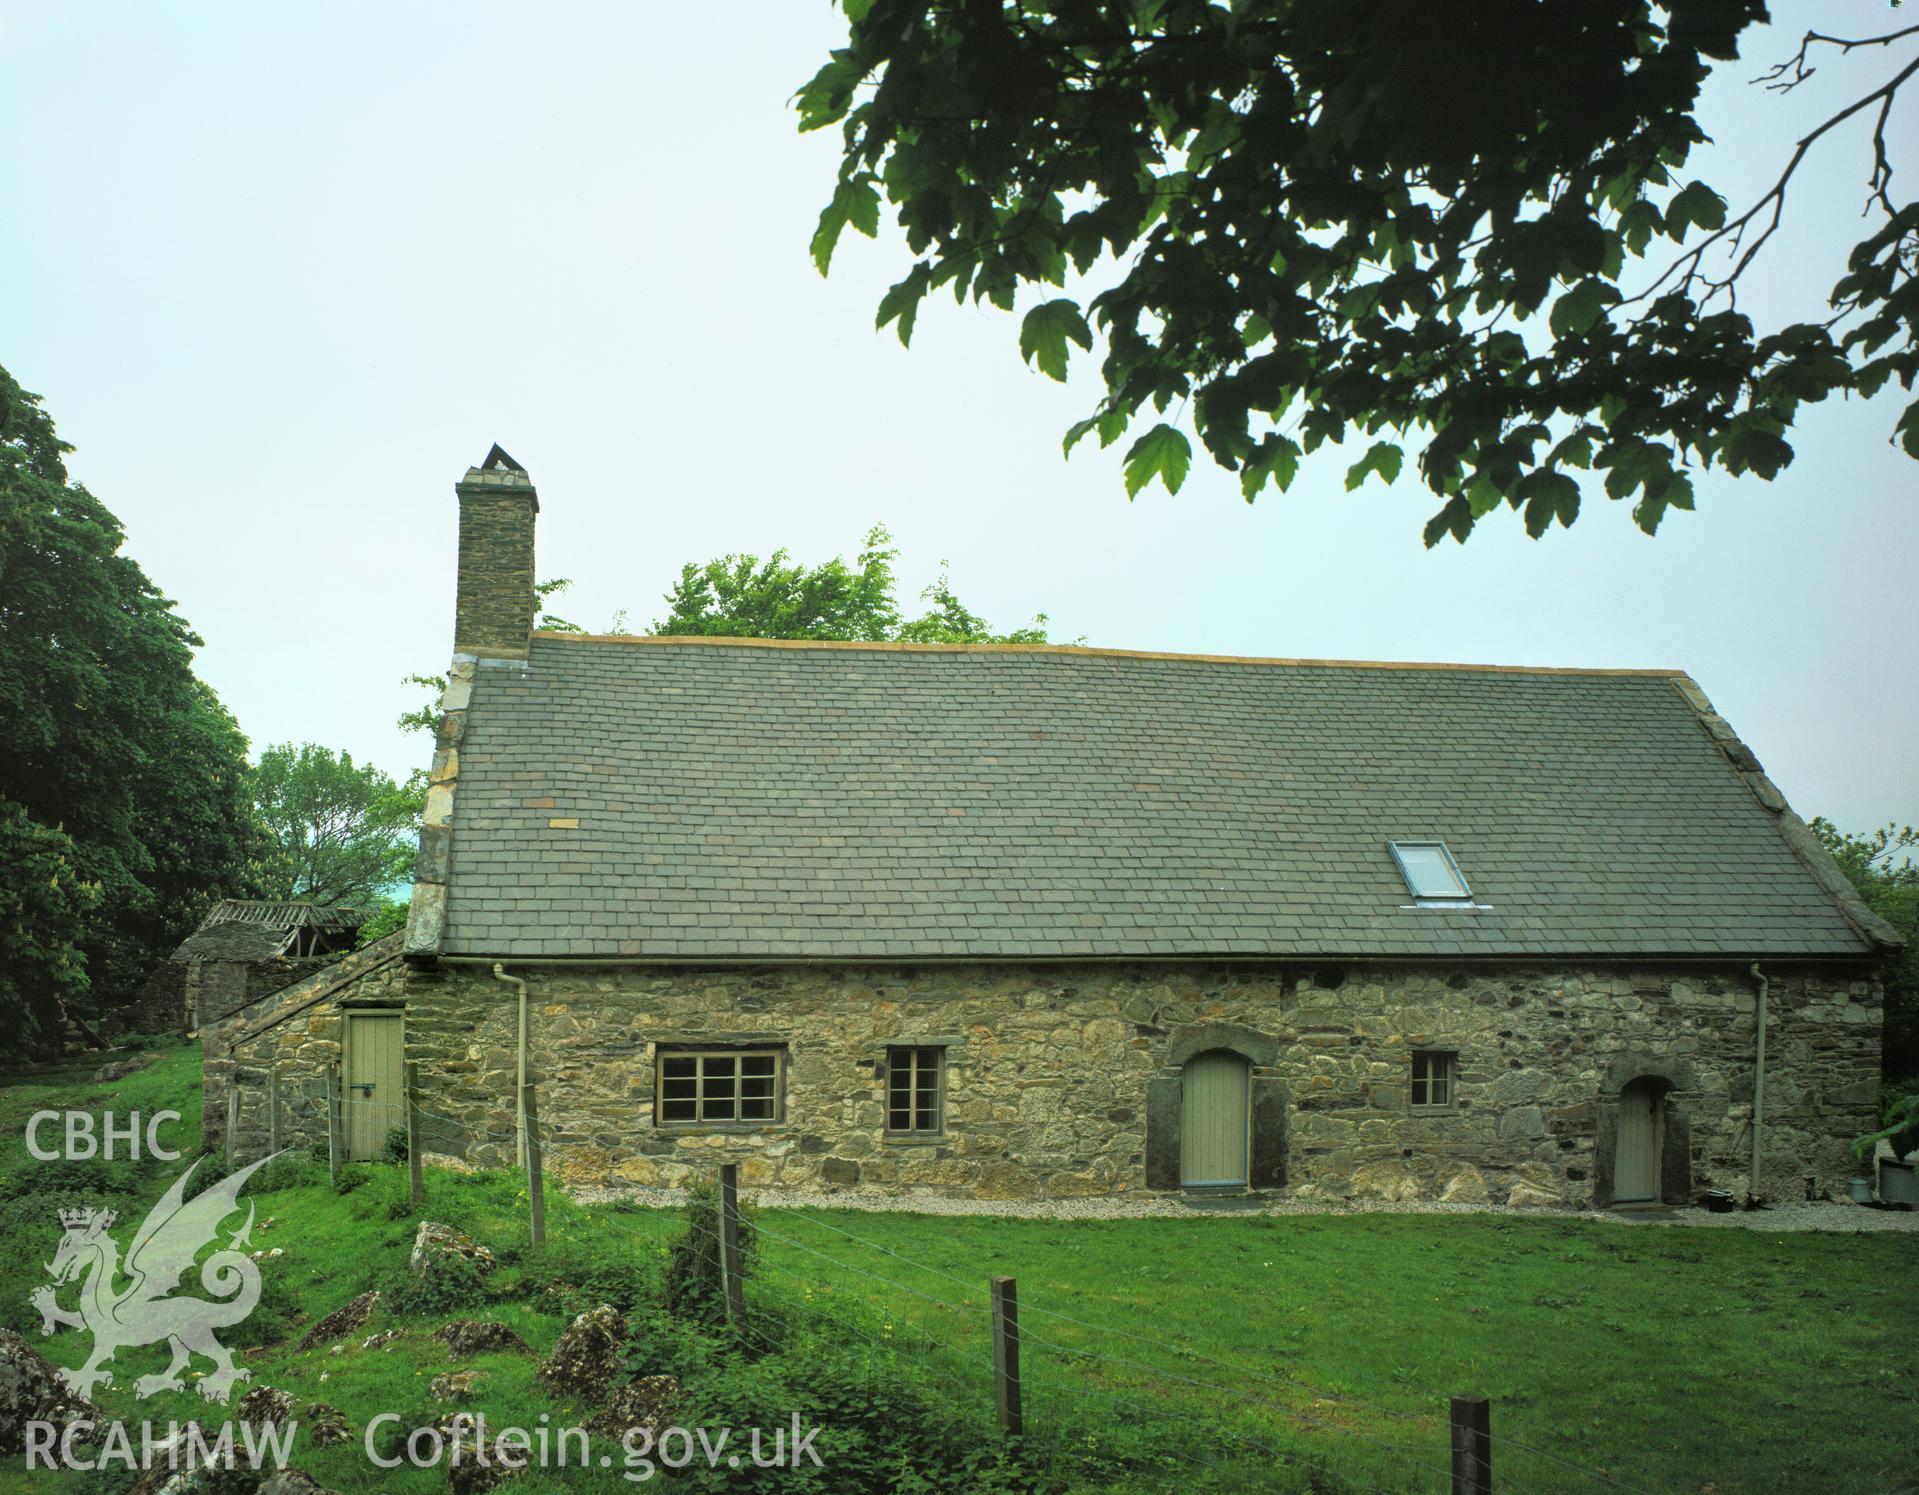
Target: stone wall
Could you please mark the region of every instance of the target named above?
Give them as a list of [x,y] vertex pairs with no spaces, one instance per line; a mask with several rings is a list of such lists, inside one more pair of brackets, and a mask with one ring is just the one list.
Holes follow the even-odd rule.
[[[569,1184],[675,1185],[723,1160],[739,1160],[748,1185],[779,1188],[922,1189],[959,1197],[1026,1198],[1129,1194],[1177,1183],[1179,1065],[1206,1049],[1233,1048],[1252,1066],[1253,1182],[1306,1198],[1427,1198],[1533,1204],[1605,1202],[1620,1087],[1647,1076],[1663,1088],[1675,1150],[1666,1185],[1684,1199],[1711,1185],[1743,1193],[1750,1159],[1755,985],[1744,968],[1435,970],[1087,964],[1029,967],[528,970],[531,1050],[551,1164]],[[487,1166],[511,1163],[515,991],[481,968],[391,966],[294,1017],[265,1027],[256,1015],[233,1058],[253,1074],[281,1067],[283,1095],[338,1057],[340,1000],[405,1002],[408,1058],[421,1061],[424,1107],[449,1122],[424,1145]],[[1783,1200],[1844,1191],[1851,1139],[1873,1125],[1881,1001],[1877,981],[1853,970],[1781,970],[1772,975],[1762,1196]],[[654,1125],[655,1045],[782,1045],[789,1056],[780,1121],[700,1129]],[[914,1042],[943,1044],[947,1054],[946,1131],[932,1140],[884,1135],[884,1049]],[[1420,1047],[1457,1052],[1457,1102],[1444,1114],[1415,1114],[1409,1103],[1410,1056]]]
[[[406,969],[400,960],[401,935],[396,933],[345,956],[328,957],[322,966],[292,984],[283,984],[234,1011],[228,1018],[201,1026],[203,1066],[203,1142],[213,1147],[225,1140],[228,1095],[237,1079],[240,1097],[238,1142],[248,1157],[265,1150],[269,1137],[268,1102],[271,1093],[279,1100],[281,1145],[324,1147],[326,1140],[325,1088],[340,1053],[341,1010],[348,1004],[399,1005],[404,1001]],[[268,1072],[278,1073],[270,1092]]]

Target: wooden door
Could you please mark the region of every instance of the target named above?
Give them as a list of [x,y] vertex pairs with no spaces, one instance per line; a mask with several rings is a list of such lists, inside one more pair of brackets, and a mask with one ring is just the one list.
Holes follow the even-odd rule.
[[1660,1126],[1659,1099],[1652,1087],[1638,1082],[1625,1087],[1621,1095],[1615,1163],[1614,1196],[1617,1203],[1657,1201],[1659,1194]]
[[384,1012],[349,1012],[346,1017],[344,1120],[349,1160],[370,1161],[383,1157],[388,1134],[405,1126],[403,1016],[398,1011]]
[[1249,1176],[1249,1076],[1247,1062],[1233,1054],[1217,1051],[1195,1056],[1183,1069],[1180,1136],[1182,1185],[1190,1187],[1217,1186],[1246,1186]]

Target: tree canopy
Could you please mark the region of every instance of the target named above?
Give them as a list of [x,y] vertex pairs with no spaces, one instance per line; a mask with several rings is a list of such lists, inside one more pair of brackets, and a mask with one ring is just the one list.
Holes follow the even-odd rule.
[[670,611],[650,629],[657,636],[684,636],[967,643],[1045,643],[1045,615],[1038,615],[1030,626],[1001,633],[957,599],[945,570],[920,594],[927,611],[909,619],[899,605],[891,536],[882,525],[867,533],[854,565],[838,557],[811,568],[794,562],[784,547],[763,560],[751,554],[730,554],[699,565],[688,563],[667,600]]
[[355,764],[351,755],[311,743],[273,745],[264,751],[252,774],[256,813],[265,838],[258,878],[262,896],[372,909],[386,901],[384,890],[410,877],[424,797],[423,775],[402,786],[372,764]]
[[1887,825],[1865,834],[1843,832],[1824,818],[1815,818],[1809,826],[1859,892],[1866,905],[1895,928],[1907,943],[1886,971],[1883,1040],[1884,1076],[1911,1089],[1919,1089],[1919,863],[1913,859],[1919,851],[1919,831],[1910,826]]
[[[652,635],[951,643],[1046,643],[1046,615],[1036,615],[1029,626],[1001,632],[958,599],[945,568],[921,594],[924,611],[910,618],[900,606],[894,563],[899,556],[884,525],[870,529],[853,564],[838,556],[813,567],[796,562],[784,547],[765,558],[740,552],[684,566],[677,584],[665,598],[669,611],[648,630]],[[536,626],[547,631],[585,632],[580,626],[544,610],[546,602],[563,594],[573,582],[559,577],[535,586],[542,608]],[[437,704],[428,702],[398,718],[402,730],[432,732],[438,721]],[[413,674],[402,682],[440,693],[446,686],[445,676]],[[615,615],[606,631],[616,635],[628,632],[624,609]]]
[[[909,341],[922,300],[939,288],[1010,311],[1025,297],[1018,344],[1025,361],[1063,381],[1073,349],[1103,348],[1104,397],[1064,440],[1125,438],[1124,486],[1180,488],[1194,456],[1182,419],[1251,499],[1292,482],[1303,458],[1328,442],[1358,442],[1345,484],[1398,477],[1409,449],[1440,506],[1424,531],[1430,545],[1509,505],[1533,535],[1573,521],[1596,486],[1652,533],[1669,510],[1693,507],[1693,475],[1711,468],[1770,479],[1793,458],[1787,435],[1804,403],[1912,383],[1919,370],[1919,204],[1895,198],[1887,125],[1896,92],[1919,68],[1919,26],[1845,39],[1814,33],[1761,80],[1783,92],[1803,83],[1819,57],[1892,63],[1801,142],[1770,190],[1738,211],[1683,168],[1706,134],[1696,113],[1702,82],[1767,15],[1761,0],[1541,4],[1534,0],[1403,0],[1304,5],[1293,0],[843,0],[850,36],[797,95],[802,129],[843,126],[842,166],[812,245],[822,274],[845,227],[874,236],[885,201],[915,258],[880,302],[877,321]],[[1829,316],[1761,328],[1738,305],[1738,282],[1779,226],[1795,177],[1839,125],[1869,120],[1872,156],[1859,167],[1868,215],[1846,263],[1832,266]],[[1905,453],[1919,457],[1919,401],[1895,425]],[[1057,294],[1072,273],[1103,284],[1086,305]]]
[[0,1040],[29,1041],[55,1020],[63,1001],[97,1012],[129,996],[157,954],[185,935],[209,898],[245,891],[253,845],[245,782],[246,739],[214,694],[191,671],[198,638],[123,548],[124,530],[102,503],[67,477],[64,444],[40,403],[0,368],[0,844]]

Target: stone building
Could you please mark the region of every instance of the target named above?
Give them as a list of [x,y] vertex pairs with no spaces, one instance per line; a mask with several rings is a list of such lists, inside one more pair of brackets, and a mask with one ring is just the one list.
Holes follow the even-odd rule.
[[151,972],[133,1000],[109,1014],[102,1029],[117,1034],[194,1034],[204,1019],[215,1023],[245,1005],[295,981],[352,949],[366,911],[293,900],[225,900],[218,902],[171,955]]
[[547,1152],[570,1181],[669,1184],[733,1158],[750,1184],[1026,1198],[1209,1189],[1521,1203],[1683,1202],[1714,1185],[1782,1200],[1844,1187],[1850,1141],[1874,1120],[1883,960],[1897,939],[1860,901],[1703,693],[1684,673],[1229,659],[1075,648],[583,637],[534,630],[534,486],[498,449],[461,481],[457,629],[408,928],[399,942],[243,1008],[208,1037],[209,1118],[237,1076],[243,1128],[258,1128],[262,1076],[291,1094],[342,1064],[358,1153],[374,1148],[408,1060],[420,1065],[422,1105],[444,1131],[427,1145],[487,1165],[512,1161],[518,1076],[535,1080]]

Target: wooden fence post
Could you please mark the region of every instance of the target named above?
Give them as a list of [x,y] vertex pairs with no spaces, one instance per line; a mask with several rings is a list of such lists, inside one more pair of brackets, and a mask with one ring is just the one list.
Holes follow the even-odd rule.
[[338,1064],[331,1066],[328,1073],[326,1103],[327,1107],[329,1167],[331,1182],[337,1186],[340,1178],[343,1152],[341,1078]]
[[1451,1445],[1451,1495],[1491,1495],[1493,1488],[1491,1469],[1490,1408],[1489,1400],[1481,1395],[1453,1396],[1450,1406]]
[[277,1069],[268,1071],[267,1088],[268,1141],[268,1156],[272,1156],[280,1152],[280,1125],[277,1078]]
[[237,1154],[237,1137],[239,1117],[239,1088],[237,1074],[229,1079],[226,1114],[225,1159],[229,1169],[234,1165]]
[[531,1244],[535,1249],[542,1247],[545,1237],[543,1182],[543,1154],[538,1138],[537,1099],[536,1086],[530,1083],[523,1089],[526,1123],[526,1161],[529,1192]]
[[408,1157],[409,1161],[412,1210],[417,1215],[422,1212],[424,1204],[423,1168],[420,1151],[417,1121],[418,1111],[418,1061],[408,1061],[406,1065],[405,1118]]
[[990,1280],[993,1330],[993,1345],[998,1423],[1005,1432],[1015,1437],[1024,1433],[1020,1378],[1016,1278],[998,1277]]
[[738,1164],[721,1164],[719,1171],[720,1237],[720,1266],[729,1322],[737,1333],[742,1331],[745,1323],[745,1304],[743,1288],[743,1265],[739,1241],[738,1190]]

